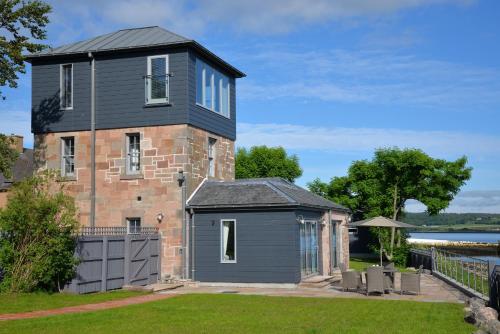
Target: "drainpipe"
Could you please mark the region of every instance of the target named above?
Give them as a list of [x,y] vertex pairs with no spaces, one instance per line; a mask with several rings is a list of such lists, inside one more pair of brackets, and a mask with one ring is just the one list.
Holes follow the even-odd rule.
[[181,189],[181,198],[182,220],[182,244],[181,248],[182,256],[182,265],[181,278],[186,279],[188,276],[187,254],[187,246],[186,248],[187,240],[187,229],[186,200],[186,179],[182,170],[178,172],[177,180]]
[[90,225],[92,228],[95,227],[95,209],[96,205],[95,200],[96,200],[95,177],[95,169],[96,165],[95,160],[95,145],[96,141],[95,118],[96,109],[95,111],[95,59],[92,53],[89,51],[88,56],[91,60],[91,191],[90,198],[91,196],[90,215]]
[[[333,228],[331,216],[331,210],[328,210],[328,223],[329,239],[330,243],[329,241],[330,248],[329,255],[330,260],[329,267],[329,274],[330,276],[333,271],[333,263],[334,261],[337,262],[335,258],[335,260],[332,260],[332,256],[333,250],[332,251],[333,233],[332,228]],[[337,254],[337,250],[335,248],[335,254]],[[336,248],[336,243],[335,246]]]
[[194,281],[195,279],[195,214],[193,209],[191,209],[190,212],[191,220],[190,218],[191,224],[191,280]]

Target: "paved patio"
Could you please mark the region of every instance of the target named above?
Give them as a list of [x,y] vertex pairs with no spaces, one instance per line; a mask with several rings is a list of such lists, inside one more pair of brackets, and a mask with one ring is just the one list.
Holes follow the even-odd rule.
[[361,292],[343,292],[339,282],[332,285],[320,288],[306,288],[302,287],[286,288],[251,287],[217,286],[187,286],[174,290],[169,291],[164,293],[173,294],[204,293],[236,293],[246,295],[288,296],[339,298],[363,298],[391,300],[407,300],[427,302],[440,302],[463,303],[466,297],[459,291],[437,278],[427,274],[422,274],[421,279],[421,295],[399,295],[400,283],[400,274],[396,272],[395,283],[395,292],[382,295],[373,295],[367,296]]

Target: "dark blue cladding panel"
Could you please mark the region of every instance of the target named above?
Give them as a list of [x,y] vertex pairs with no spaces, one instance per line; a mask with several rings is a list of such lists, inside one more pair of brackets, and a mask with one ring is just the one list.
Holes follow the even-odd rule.
[[[298,226],[294,210],[286,211],[272,210],[261,212],[235,212],[195,213],[195,280],[205,282],[271,283],[298,283],[300,279],[300,258],[298,234]],[[236,263],[221,263],[220,258],[221,241],[220,226],[220,219],[236,219]]]

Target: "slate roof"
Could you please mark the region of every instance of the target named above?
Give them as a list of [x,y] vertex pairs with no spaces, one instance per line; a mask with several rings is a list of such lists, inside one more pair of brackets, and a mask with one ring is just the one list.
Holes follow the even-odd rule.
[[238,77],[242,77],[246,75],[241,72],[211,52],[200,44],[193,40],[174,33],[158,26],[153,26],[149,27],[145,27],[125,29],[99,36],[82,41],[44,50],[27,56],[28,60],[51,56],[74,55],[82,54],[85,55],[90,52],[94,53],[147,48],[177,45],[187,44],[193,47],[213,60],[223,66],[226,67]]
[[24,149],[23,153],[19,155],[18,159],[17,159],[12,168],[12,178],[8,179],[0,172],[0,191],[7,190],[11,187],[13,182],[19,181],[33,174],[33,149]]
[[187,206],[190,208],[226,208],[239,207],[243,208],[254,207],[278,207],[295,206],[334,209],[342,211],[349,211],[347,208],[325,199],[281,178],[262,178],[260,179],[243,179],[232,181],[220,181],[206,180],[195,192],[188,200]]

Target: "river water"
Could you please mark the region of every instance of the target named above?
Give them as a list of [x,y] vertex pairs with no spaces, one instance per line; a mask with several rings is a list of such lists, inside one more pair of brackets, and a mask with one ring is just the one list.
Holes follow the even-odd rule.
[[480,242],[483,243],[500,243],[500,233],[476,232],[410,232],[410,239],[422,239],[435,240],[458,241]]
[[[488,233],[490,232],[411,232],[409,240],[410,241],[417,239],[447,241],[460,242],[458,241],[469,242],[473,242],[497,244],[500,242],[500,233],[494,232]],[[485,260],[493,260],[500,266],[500,257],[494,254],[486,254],[482,251],[477,252],[477,251],[472,254],[467,254],[470,250],[466,248],[459,250],[457,252]]]

